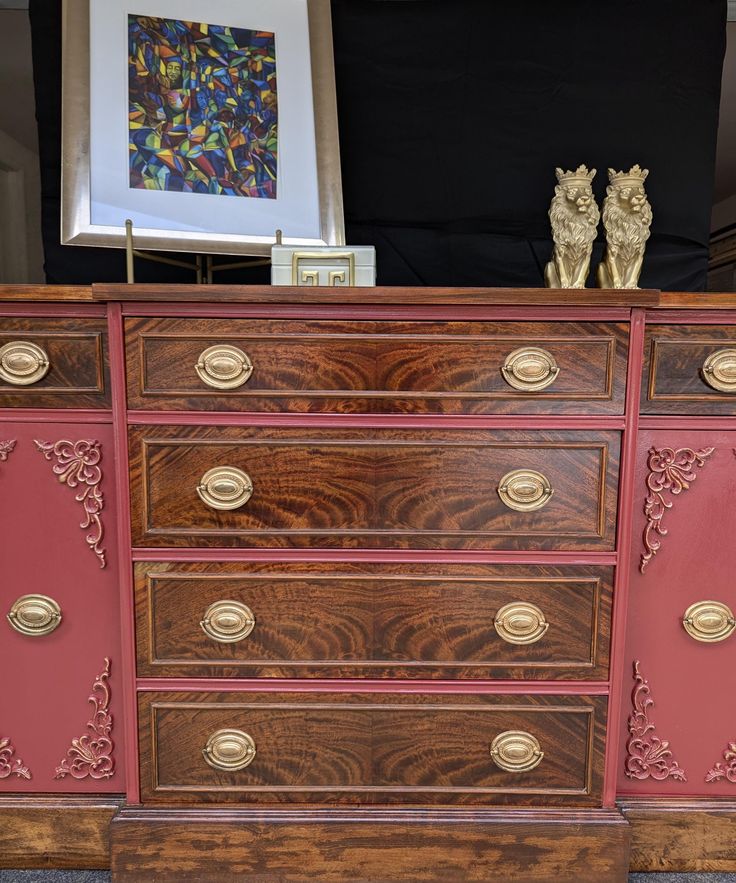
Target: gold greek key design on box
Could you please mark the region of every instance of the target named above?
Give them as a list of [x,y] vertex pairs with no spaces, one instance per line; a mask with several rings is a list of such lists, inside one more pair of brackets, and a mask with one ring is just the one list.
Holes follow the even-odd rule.
[[15,748],[9,738],[0,737],[0,780],[8,778],[12,775],[28,780],[32,779],[31,771],[24,764],[22,759],[14,757],[15,753]]
[[256,747],[253,738],[248,734],[236,729],[224,729],[216,732],[210,736],[202,753],[207,763],[215,769],[230,772],[242,770],[251,764],[256,755]]
[[714,601],[702,601],[692,604],[685,612],[683,618],[683,625],[688,634],[697,641],[709,643],[722,641],[728,638],[736,629],[736,621],[730,608],[725,603]]
[[709,355],[704,362],[701,373],[704,380],[710,387],[718,391],[730,393],[736,393],[736,349],[721,349]]
[[672,757],[668,741],[660,739],[656,734],[655,724],[650,720],[649,712],[654,703],[648,681],[644,679],[640,672],[640,662],[636,660],[633,667],[635,683],[632,694],[633,709],[628,720],[629,735],[626,746],[625,774],[629,779],[645,780],[650,778],[659,781],[670,778],[680,781],[687,781],[685,772]]
[[710,783],[724,779],[731,783],[736,783],[736,742],[729,742],[727,747],[723,753],[723,759],[725,763],[717,762],[708,772],[705,777],[705,782]]
[[228,390],[237,388],[245,384],[253,374],[253,364],[248,355],[240,348],[227,344],[218,344],[205,349],[200,355],[195,367],[198,376],[204,383],[213,388],[221,390]]
[[38,637],[49,635],[61,624],[62,612],[58,603],[50,597],[38,594],[30,594],[19,597],[13,604],[7,616],[10,625],[19,633],[27,636]]
[[16,445],[16,440],[0,440],[0,462],[4,462],[7,461],[9,456],[13,451]]
[[85,538],[88,545],[99,560],[102,569],[106,566],[106,551],[101,548],[104,532],[101,516],[104,505],[104,498],[100,486],[102,475],[100,464],[102,455],[100,442],[93,440],[46,442],[34,440],[38,450],[51,462],[55,461],[52,470],[60,482],[72,489],[79,489],[74,499],[82,504],[86,518],[80,524],[81,529],[90,531]]
[[[310,251],[295,251],[292,255],[291,284],[295,286],[303,285],[314,286],[319,285],[319,271],[300,268],[299,263],[303,260],[317,262],[326,267],[334,266],[335,261],[347,261],[347,285],[351,286],[355,285],[355,253],[351,251],[340,252]],[[345,283],[345,269],[335,271],[333,268],[328,277],[330,286],[336,286],[338,282]]]
[[34,384],[45,377],[50,368],[50,362],[47,354],[43,348],[34,343],[27,341],[11,341],[0,347],[0,378],[10,385],[19,386],[28,386]]
[[644,508],[647,522],[643,537],[645,550],[641,557],[640,572],[643,574],[647,566],[660,549],[661,543],[657,536],[665,536],[668,532],[662,523],[666,511],[672,508],[673,501],[665,499],[665,492],[677,496],[690,488],[690,484],[698,477],[693,466],[702,467],[707,459],[714,453],[715,448],[709,447],[696,451],[690,448],[673,449],[668,447],[660,449],[650,448],[648,462],[649,473],[646,479],[648,491]]
[[506,731],[496,736],[491,743],[490,751],[491,757],[496,766],[505,771],[512,772],[523,772],[530,771],[538,766],[544,757],[544,753],[541,749],[539,741],[530,733],[522,731]]
[[543,611],[536,605],[526,602],[512,602],[500,608],[494,620],[494,628],[501,638],[508,643],[520,645],[525,645],[535,643],[541,639],[549,628],[549,624],[546,620]]
[[67,755],[56,769],[55,779],[62,779],[69,775],[76,779],[109,779],[115,774],[115,762],[113,756],[114,745],[111,736],[114,721],[109,711],[110,693],[108,682],[110,671],[110,658],[104,658],[105,667],[102,673],[95,679],[89,699],[93,713],[91,718],[87,723],[87,732],[79,738],[73,739]]

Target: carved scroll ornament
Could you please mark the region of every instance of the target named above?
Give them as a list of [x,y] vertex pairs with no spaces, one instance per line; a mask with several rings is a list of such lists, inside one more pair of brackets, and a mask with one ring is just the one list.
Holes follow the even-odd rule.
[[112,754],[114,747],[111,737],[113,722],[109,711],[110,693],[108,682],[110,671],[110,660],[105,658],[105,669],[95,680],[89,700],[93,710],[93,716],[87,724],[87,732],[79,738],[74,738],[66,756],[56,769],[55,779],[62,779],[68,774],[77,779],[109,779],[115,774],[115,763]]
[[7,460],[10,454],[14,449],[16,444],[16,440],[0,440],[0,462],[8,461]]
[[625,775],[632,779],[645,780],[650,778],[659,781],[669,778],[681,781],[687,781],[685,772],[672,757],[668,741],[660,739],[655,732],[655,726],[649,718],[649,711],[654,702],[650,695],[651,691],[647,681],[641,675],[639,669],[639,660],[634,662],[634,674],[635,684],[632,694],[633,709],[628,720],[629,736],[626,745]]
[[15,748],[12,744],[9,738],[4,738],[0,737],[0,779],[4,779],[8,778],[12,775],[28,780],[32,778],[30,770],[25,766],[20,758],[15,758]]
[[645,551],[641,556],[640,571],[643,574],[647,565],[657,553],[661,546],[658,536],[665,536],[668,531],[662,524],[663,518],[667,510],[673,507],[673,501],[665,499],[665,491],[675,496],[690,488],[690,483],[698,477],[693,466],[702,467],[706,459],[712,455],[715,449],[710,447],[695,451],[689,448],[681,448],[676,450],[672,448],[650,449],[648,461],[649,473],[646,480],[648,491],[644,507],[647,523],[643,536]]
[[61,482],[73,489],[78,489],[75,499],[83,505],[86,519],[80,523],[81,529],[90,531],[85,538],[87,543],[99,560],[101,568],[106,567],[105,550],[101,548],[104,530],[100,515],[104,507],[104,498],[99,486],[102,479],[102,473],[99,465],[101,458],[101,442],[91,440],[47,442],[34,440],[38,450],[43,453],[47,460],[54,462],[53,471]]
[[708,783],[725,779],[731,783],[736,783],[736,742],[729,742],[727,749],[723,751],[723,756],[725,763],[717,762],[708,772],[705,777],[705,782]]

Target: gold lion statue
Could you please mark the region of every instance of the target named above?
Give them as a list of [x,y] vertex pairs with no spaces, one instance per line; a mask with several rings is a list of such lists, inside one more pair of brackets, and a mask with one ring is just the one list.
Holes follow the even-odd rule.
[[593,242],[595,238],[600,215],[592,190],[592,181],[596,173],[595,168],[589,172],[585,165],[581,165],[574,171],[563,171],[560,167],[555,170],[558,182],[549,210],[554,246],[552,260],[545,266],[545,285],[550,288],[584,288],[589,270]]
[[648,169],[642,169],[637,163],[627,172],[608,169],[609,181],[603,207],[603,220],[606,233],[607,246],[604,258],[597,268],[597,283],[600,288],[625,289],[637,289],[646,243],[649,237],[653,214],[644,189],[644,181],[649,173]]

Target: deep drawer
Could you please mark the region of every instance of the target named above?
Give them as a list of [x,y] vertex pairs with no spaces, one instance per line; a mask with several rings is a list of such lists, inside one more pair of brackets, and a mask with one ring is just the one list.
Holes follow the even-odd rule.
[[256,427],[223,427],[156,426],[130,428],[132,535],[135,546],[308,546],[398,548],[612,549],[614,544],[619,442],[618,432],[539,432],[483,430],[419,430]]
[[645,344],[645,358],[642,395],[642,412],[650,414],[736,414],[736,326],[698,325],[651,325],[647,328]]
[[133,408],[146,409],[433,413],[622,413],[628,345],[628,324],[515,322],[310,321],[190,318],[186,319],[129,319],[126,323],[129,404]]
[[563,679],[604,680],[608,678],[612,568],[448,564],[234,563],[201,562],[172,564],[136,563],[136,592],[138,671],[140,677],[430,677]]
[[601,797],[606,698],[598,696],[551,697],[360,693],[150,693],[139,694],[142,801],[147,802],[300,802],[367,803],[599,805]]
[[106,323],[104,319],[88,318],[33,318],[0,316],[0,408],[110,408]]

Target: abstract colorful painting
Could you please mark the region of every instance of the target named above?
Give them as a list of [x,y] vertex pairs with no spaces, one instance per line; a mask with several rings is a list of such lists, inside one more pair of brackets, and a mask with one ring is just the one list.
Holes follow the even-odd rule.
[[129,58],[129,148],[130,188],[273,199],[277,196],[277,95],[275,35],[269,32],[139,15],[128,15]]

